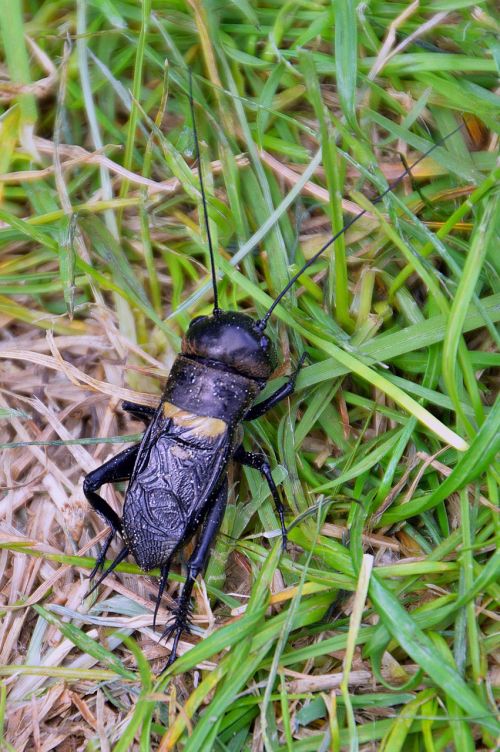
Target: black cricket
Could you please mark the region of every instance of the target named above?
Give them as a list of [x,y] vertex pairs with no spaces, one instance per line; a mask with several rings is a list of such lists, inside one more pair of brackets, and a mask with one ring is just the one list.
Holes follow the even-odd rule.
[[[277,297],[262,319],[256,320],[244,313],[221,310],[218,305],[215,265],[202,175],[190,77],[189,83],[192,123],[205,224],[209,246],[214,302],[213,315],[194,318],[183,340],[181,354],[176,358],[157,410],[125,401],[122,408],[146,422],[147,427],[141,442],[129,447],[84,478],[84,494],[93,508],[111,527],[90,578],[104,568],[108,548],[118,532],[125,545],[87,594],[91,593],[120,562],[130,554],[145,572],[159,567],[161,574],[153,621],[154,627],[174,554],[199,531],[197,543],[187,565],[186,580],[171,622],[165,628],[160,639],[174,638],[167,666],[175,661],[179,639],[184,631],[189,632],[191,595],[196,578],[203,570],[213,541],[223,518],[228,494],[227,473],[228,462],[233,461],[258,470],[267,481],[280,520],[283,549],[287,539],[283,502],[273,479],[268,459],[263,454],[245,451],[242,445],[241,423],[258,418],[293,393],[298,373],[304,361],[304,354],[288,380],[269,397],[256,404],[255,400],[275,370],[277,359],[275,349],[264,331],[274,309],[304,271],[343,233],[367,211],[361,211],[304,264]],[[129,480],[121,518],[97,492],[103,484]],[[448,134],[421,157],[371,203],[377,203],[408,174],[414,166],[452,134]]]

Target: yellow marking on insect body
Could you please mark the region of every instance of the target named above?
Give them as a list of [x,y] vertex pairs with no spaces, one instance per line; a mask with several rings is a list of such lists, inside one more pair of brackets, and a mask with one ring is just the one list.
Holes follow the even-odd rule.
[[187,428],[193,430],[196,435],[208,438],[215,438],[226,432],[228,427],[224,421],[218,418],[197,415],[184,410],[168,402],[163,402],[163,413],[164,417],[172,420],[177,426]]

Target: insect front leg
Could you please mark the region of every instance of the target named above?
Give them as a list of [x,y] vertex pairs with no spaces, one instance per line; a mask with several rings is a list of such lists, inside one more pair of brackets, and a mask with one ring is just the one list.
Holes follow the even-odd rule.
[[284,507],[277,487],[272,477],[270,465],[265,455],[257,453],[245,451],[240,444],[233,456],[233,459],[243,465],[258,470],[263,475],[267,482],[273,498],[276,510],[280,520],[282,535],[282,549],[286,551],[287,539],[287,533],[284,515]]
[[272,394],[267,398],[256,405],[252,406],[245,415],[243,420],[253,420],[260,417],[284,399],[289,396],[294,392],[297,377],[307,355],[306,353],[303,353],[296,368],[289,377],[287,381]]
[[94,568],[89,576],[91,580],[99,570],[103,567],[107,552],[112,540],[121,527],[121,521],[118,515],[105,500],[96,492],[103,484],[128,480],[132,473],[140,445],[137,443],[121,452],[87,475],[83,482],[83,491],[89,503],[93,508],[110,526],[111,530],[105,541],[97,560]]
[[142,405],[127,401],[123,401],[121,405],[122,409],[127,412],[131,414],[136,418],[141,420],[148,426],[151,421],[156,413],[156,409],[148,406]]
[[161,639],[173,637],[173,643],[170,656],[166,665],[166,669],[175,661],[179,639],[184,631],[189,631],[190,624],[191,596],[196,578],[203,570],[210,551],[210,547],[223,519],[227,501],[228,488],[227,479],[225,479],[218,491],[208,502],[208,511],[194,551],[187,564],[187,576],[177,605],[173,612],[175,621],[163,631]]

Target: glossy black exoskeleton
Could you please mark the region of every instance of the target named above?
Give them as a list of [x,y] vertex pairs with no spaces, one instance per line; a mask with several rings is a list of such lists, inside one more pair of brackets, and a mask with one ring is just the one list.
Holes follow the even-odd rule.
[[[124,409],[146,421],[147,427],[141,442],[128,448],[85,477],[84,492],[91,506],[104,518],[111,528],[91,576],[103,568],[107,551],[116,533],[121,535],[125,545],[107,570],[103,572],[92,590],[130,553],[143,570],[160,569],[161,577],[154,615],[155,622],[173,556],[195,533],[199,533],[196,545],[187,565],[187,577],[171,623],[164,630],[162,637],[174,636],[168,665],[174,661],[181,633],[189,628],[190,599],[196,577],[203,569],[212,542],[222,520],[227,500],[227,465],[232,460],[260,471],[268,483],[281,523],[283,546],[287,544],[283,504],[265,455],[244,451],[241,441],[241,424],[261,416],[293,392],[298,372],[303,362],[303,355],[296,369],[284,384],[266,399],[253,404],[275,369],[277,358],[272,344],[264,331],[274,309],[303,272],[350,226],[366,212],[360,212],[335,236],[328,241],[290,280],[261,320],[256,321],[246,314],[219,310],[214,261],[200,163],[194,115],[193,125],[204,214],[210,253],[214,300],[213,315],[198,317],[191,322],[183,341],[181,354],[176,358],[158,408],[154,409],[130,403],[123,403]],[[121,518],[97,492],[102,484],[129,480]],[[381,200],[407,173],[407,169],[376,201]]]

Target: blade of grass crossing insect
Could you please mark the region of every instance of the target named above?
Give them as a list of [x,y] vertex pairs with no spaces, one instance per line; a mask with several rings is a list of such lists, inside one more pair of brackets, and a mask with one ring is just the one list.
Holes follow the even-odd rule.
[[494,733],[500,733],[500,726],[492,712],[474,693],[469,686],[452,667],[443,663],[431,640],[416,624],[413,618],[404,608],[376,575],[372,575],[370,586],[370,598],[381,620],[392,636],[401,646],[405,651],[431,678],[445,693],[449,693],[459,706],[463,708],[468,715],[469,719],[479,724],[485,729]]
[[181,656],[177,658],[169,674],[179,674],[191,670],[200,663],[225,649],[231,648],[244,639],[250,638],[258,628],[265,613],[265,607],[259,611],[256,607],[253,611],[246,611],[244,617],[215,631]]
[[359,745],[353,708],[350,700],[349,689],[349,679],[363,613],[366,603],[366,599],[374,557],[366,553],[363,558],[355,593],[349,625],[346,649],[343,662],[343,677],[339,688],[345,704],[349,734],[349,752],[357,752]]
[[[466,258],[461,279],[453,299],[449,317],[449,323],[443,345],[442,358],[442,365],[443,377],[449,394],[454,404],[457,414],[466,425],[467,421],[462,410],[457,385],[457,375],[456,371],[457,355],[462,334],[464,321],[479,277],[481,273],[485,257],[493,240],[495,230],[498,225],[500,203],[496,196],[492,196],[488,202],[472,237],[470,248]],[[484,412],[481,402],[475,401],[474,407],[476,419],[479,425],[484,421]]]
[[[200,642],[196,646],[180,657],[176,661],[169,670],[168,675],[186,672],[201,662],[224,649],[236,644],[242,639],[251,635],[257,628],[265,612],[266,607],[264,601],[268,593],[262,584],[263,576],[268,577],[272,566],[272,561],[276,567],[275,555],[269,554],[266,559],[266,565],[260,571],[259,577],[256,582],[244,616],[237,622],[231,623],[213,633],[208,637]],[[264,605],[258,606],[259,597]]]

